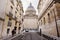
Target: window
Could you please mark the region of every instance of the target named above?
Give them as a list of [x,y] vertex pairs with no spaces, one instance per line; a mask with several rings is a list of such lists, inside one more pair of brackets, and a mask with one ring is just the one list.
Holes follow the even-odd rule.
[[50,23],[50,14],[48,12],[48,23]]
[[12,23],[11,20],[13,19],[9,18],[8,25],[7,26],[11,27]]
[[9,22],[10,21],[13,19],[9,18]]
[[22,27],[17,28],[20,30],[21,28]]
[[41,21],[41,26],[42,24],[42,19]]
[[20,14],[21,16],[21,13]]
[[9,20],[8,22],[8,26],[11,27],[12,24]]
[[9,13],[9,14],[12,18],[13,14],[10,12]]
[[18,11],[17,7],[16,10]]
[[22,20],[23,22],[23,19]]
[[17,12],[18,11],[15,11],[15,15]]
[[45,16],[44,18],[44,26],[46,22],[45,20]]
[[17,21],[16,20],[15,25],[17,25]]
[[10,5],[11,9],[13,9],[12,5],[11,7]]

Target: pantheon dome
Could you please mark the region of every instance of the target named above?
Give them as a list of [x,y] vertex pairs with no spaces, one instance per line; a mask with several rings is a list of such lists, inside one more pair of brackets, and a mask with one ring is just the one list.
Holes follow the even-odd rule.
[[35,9],[32,5],[32,3],[30,3],[30,4],[25,12],[26,16],[28,14],[35,14],[36,16],[36,10]]

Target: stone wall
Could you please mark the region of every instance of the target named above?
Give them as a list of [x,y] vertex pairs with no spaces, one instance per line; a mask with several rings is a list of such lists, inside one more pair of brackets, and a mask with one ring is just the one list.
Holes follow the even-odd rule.
[[[53,4],[53,6],[49,8],[48,7],[48,11],[47,9],[45,13],[44,13],[39,21],[40,28],[42,29],[42,33],[47,35],[56,36],[57,36],[56,25],[56,20],[58,25],[58,31],[60,28],[60,24],[59,26],[60,22],[59,24],[60,20],[59,22],[60,16],[60,11],[58,11],[60,8],[60,7],[59,3],[55,3],[57,4]],[[60,30],[59,33],[60,35]],[[57,5],[57,6],[56,7],[56,5]],[[45,19],[44,20],[44,18],[45,18]]]

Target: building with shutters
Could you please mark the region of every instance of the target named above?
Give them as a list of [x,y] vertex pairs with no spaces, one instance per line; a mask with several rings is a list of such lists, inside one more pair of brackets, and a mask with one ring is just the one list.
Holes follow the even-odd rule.
[[1,4],[0,7],[1,8],[0,11],[0,16],[1,14],[0,21],[1,21],[0,24],[1,30],[0,28],[0,33],[2,37],[11,35],[12,30],[15,28],[16,28],[16,34],[20,33],[19,32],[19,30],[22,26],[21,27],[23,20],[23,11],[24,13],[22,4],[21,0],[2,0],[4,1],[1,0],[0,3]]

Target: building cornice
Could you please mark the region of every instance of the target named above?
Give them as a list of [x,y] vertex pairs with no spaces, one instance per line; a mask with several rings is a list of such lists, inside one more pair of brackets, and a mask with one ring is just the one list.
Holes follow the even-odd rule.
[[41,18],[50,7],[53,6],[52,4],[60,3],[60,0],[53,0],[47,8],[42,14],[43,15],[39,16],[38,20],[42,19]]
[[42,14],[43,15],[39,16],[38,20],[42,19],[41,18],[51,6],[54,6],[52,5],[54,2],[53,0],[50,4]]

